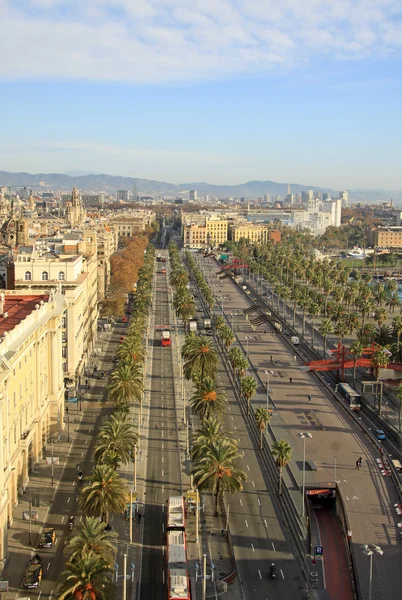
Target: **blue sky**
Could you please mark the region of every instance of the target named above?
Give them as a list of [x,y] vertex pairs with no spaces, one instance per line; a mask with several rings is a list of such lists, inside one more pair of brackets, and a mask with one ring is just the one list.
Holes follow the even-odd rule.
[[198,181],[234,184],[254,179],[267,179],[343,189],[358,188],[402,189],[402,3],[397,0],[175,0],[0,0],[0,109],[2,118],[0,153],[0,170],[39,172],[60,172],[79,169],[175,182]]

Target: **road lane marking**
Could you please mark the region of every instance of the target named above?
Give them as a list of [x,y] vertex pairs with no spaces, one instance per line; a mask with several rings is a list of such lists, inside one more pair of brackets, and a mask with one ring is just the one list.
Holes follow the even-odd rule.
[[88,444],[88,440],[85,440],[85,444]]
[[255,550],[253,544],[251,542],[251,546],[254,553]]
[[61,522],[63,523],[64,522],[64,518],[66,517],[62,516]]
[[163,464],[164,460],[164,457],[163,456],[161,458]]
[[245,457],[245,453],[243,450],[242,455],[244,457]]
[[162,478],[164,475],[164,470],[162,470]]
[[84,455],[84,452],[82,452],[81,457],[85,456]]
[[162,506],[162,512],[164,512],[165,506],[164,504],[160,505]]
[[77,485],[76,484],[75,480],[73,483],[73,486]]
[[259,506],[261,506],[261,503],[259,498],[257,498]]
[[42,592],[40,591],[38,596],[38,600],[40,599],[41,595]]
[[242,501],[243,500],[239,499],[240,505],[243,506]]
[[272,543],[272,547],[274,551],[276,551],[273,541]]
[[232,421],[234,418],[232,415],[231,417]]
[[165,582],[165,572],[163,569],[162,573],[163,585]]
[[162,523],[162,533],[164,533],[164,523]]
[[246,519],[245,522],[245,523],[248,528],[248,523]]
[[262,580],[262,576],[260,570],[258,570],[258,573],[261,580]]
[[250,471],[249,465],[247,463],[246,467],[247,465],[247,470]]
[[264,520],[264,523],[266,528],[268,528],[267,522],[265,518]]
[[240,443],[240,438],[238,438],[238,442]]
[[252,483],[252,485],[255,489],[255,484],[253,480]]
[[280,569],[280,573],[281,573],[283,579],[285,579],[284,573],[283,573],[282,569]]
[[237,427],[235,425],[235,429],[237,432]]
[[70,497],[67,499],[67,503],[69,503],[71,498]]

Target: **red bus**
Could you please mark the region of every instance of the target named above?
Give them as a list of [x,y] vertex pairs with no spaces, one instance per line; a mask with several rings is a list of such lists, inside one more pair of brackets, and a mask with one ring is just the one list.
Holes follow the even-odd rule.
[[178,531],[174,530],[167,532],[167,567],[168,573],[167,577],[168,591],[168,600],[190,600],[190,583],[187,565],[186,540],[186,535],[184,531]]
[[167,513],[167,531],[176,530],[181,531],[185,531],[185,501],[183,496],[169,496],[168,502]]
[[162,331],[162,336],[161,340],[162,346],[170,346],[171,343],[170,338],[170,332],[168,331]]

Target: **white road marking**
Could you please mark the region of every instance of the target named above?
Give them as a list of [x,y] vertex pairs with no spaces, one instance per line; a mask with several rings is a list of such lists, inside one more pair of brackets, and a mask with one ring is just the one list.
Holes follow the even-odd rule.
[[235,429],[237,432],[237,427],[235,425]]
[[164,485],[162,485],[162,492],[164,492]]
[[82,452],[81,457],[85,456],[84,455],[84,452]]
[[162,470],[162,478],[164,475],[164,470]]
[[266,528],[268,528],[267,522],[264,518],[264,523]]
[[243,500],[239,499],[240,505],[243,506],[242,501]]
[[162,451],[164,448],[164,444],[162,444]]
[[85,440],[85,444],[88,444],[88,440]]
[[248,523],[246,519],[245,522],[245,523],[248,528]]
[[238,442],[240,443],[240,438],[238,438]]
[[164,523],[162,523],[162,531],[164,534]]
[[66,517],[62,516],[61,522],[63,523],[64,522],[64,518]]
[[67,503],[69,503],[71,498],[70,497],[67,499]]
[[42,592],[40,591],[38,596],[38,600],[40,599],[41,595]]
[[262,580],[262,576],[260,570],[258,570],[258,573],[261,580]]
[[255,550],[253,544],[251,544],[251,546],[254,553]]
[[255,484],[253,480],[252,483],[252,485],[255,489]]
[[164,457],[163,456],[161,458],[163,464],[164,460]]
[[247,463],[246,467],[247,465],[247,470],[250,471],[249,465]]
[[47,569],[45,570],[49,570],[50,566],[50,560],[47,566]]
[[284,574],[282,570],[283,569],[280,569],[280,573],[281,573],[283,579],[285,579]]
[[76,484],[75,480],[73,483],[73,486],[77,485]]
[[245,453],[243,450],[242,455],[244,457],[245,457]]
[[273,541],[272,543],[272,547],[274,551],[276,551]]
[[257,498],[259,506],[261,506],[261,503],[259,498]]
[[163,569],[162,573],[163,585],[165,582],[165,573]]
[[234,418],[232,415],[231,417],[232,421]]

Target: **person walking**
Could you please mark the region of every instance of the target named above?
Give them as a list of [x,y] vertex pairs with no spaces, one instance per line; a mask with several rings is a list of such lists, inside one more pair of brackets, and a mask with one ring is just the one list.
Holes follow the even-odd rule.
[[89,384],[88,379],[87,378],[85,384],[86,382],[86,387],[88,390]]
[[359,457],[358,461],[359,463],[359,468],[361,468],[363,463],[363,461],[362,457]]
[[138,522],[140,525],[142,515],[140,514],[142,513],[138,513],[137,518],[138,516]]
[[308,401],[311,402],[312,398],[311,394],[308,394]]
[[292,380],[293,381],[291,376],[289,379],[289,383],[292,384]]
[[356,470],[360,470],[360,462],[358,459],[356,462]]

